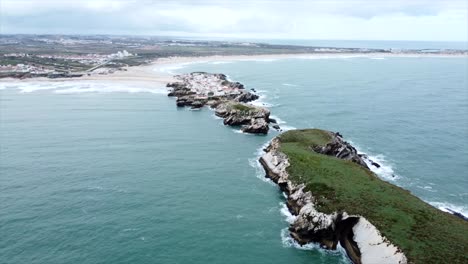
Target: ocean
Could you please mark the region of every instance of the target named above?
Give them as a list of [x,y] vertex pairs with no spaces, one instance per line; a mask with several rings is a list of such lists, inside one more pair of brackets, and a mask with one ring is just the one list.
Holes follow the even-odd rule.
[[[409,41],[387,40],[332,40],[298,39],[260,39],[238,38],[198,38],[192,37],[191,40],[204,40],[223,41],[242,42],[263,43],[275,45],[290,45],[301,46],[324,47],[349,48],[385,49],[399,49],[412,50],[410,49],[419,50],[423,49],[436,50],[448,50],[452,49],[457,50],[468,50],[468,41]],[[180,37],[180,39],[188,39],[184,37]]]
[[[22,83],[0,82],[0,263],[324,263],[349,263],[342,251],[325,251],[313,245],[300,248],[287,237],[288,217],[283,195],[276,186],[263,177],[264,173],[256,161],[263,147],[278,133],[273,130],[266,136],[242,134],[236,128],[225,127],[209,108],[198,111],[177,108],[173,98],[168,98],[163,86],[156,89],[102,82],[68,81],[61,83],[28,81]],[[442,209],[451,208],[468,215],[467,199],[468,143],[468,91],[466,58],[369,58],[352,56],[343,58],[297,59],[204,62],[167,67],[162,70],[172,73],[198,71],[221,72],[257,91],[261,98],[256,104],[268,106],[283,129],[316,127],[340,132],[347,139],[382,165],[376,172],[383,179],[407,189],[420,198]]]

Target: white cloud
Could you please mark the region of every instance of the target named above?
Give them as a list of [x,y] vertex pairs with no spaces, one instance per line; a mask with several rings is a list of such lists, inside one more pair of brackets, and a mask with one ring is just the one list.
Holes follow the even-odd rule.
[[288,1],[272,0],[217,0],[190,1],[186,0],[163,1],[149,0],[144,1],[128,0],[44,0],[40,1],[24,0],[0,0],[0,29],[2,33],[12,33],[19,32],[32,33],[61,32],[65,33],[168,34],[199,35],[209,36],[301,38],[328,39],[361,39],[454,40],[468,40],[467,18],[467,1],[453,0],[414,0],[410,1],[396,0],[377,1],[361,0],[334,0],[330,1],[320,0],[292,0]]

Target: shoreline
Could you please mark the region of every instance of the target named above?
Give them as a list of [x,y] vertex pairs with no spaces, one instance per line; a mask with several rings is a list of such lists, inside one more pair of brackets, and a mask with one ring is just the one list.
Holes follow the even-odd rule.
[[124,83],[141,85],[147,88],[153,88],[156,86],[163,86],[168,83],[175,81],[174,74],[164,68],[172,67],[177,68],[181,66],[200,63],[211,63],[215,62],[224,63],[228,63],[242,61],[268,61],[288,59],[338,59],[361,58],[377,59],[394,58],[468,58],[468,54],[432,54],[410,53],[315,53],[304,53],[302,54],[276,54],[254,55],[231,55],[188,57],[174,57],[160,58],[146,65],[131,66],[124,68],[111,74],[98,75],[98,74],[87,76],[71,78],[58,78],[54,79],[43,77],[36,77],[23,79],[11,78],[6,78],[0,79],[0,82],[53,82],[76,81],[99,81]]

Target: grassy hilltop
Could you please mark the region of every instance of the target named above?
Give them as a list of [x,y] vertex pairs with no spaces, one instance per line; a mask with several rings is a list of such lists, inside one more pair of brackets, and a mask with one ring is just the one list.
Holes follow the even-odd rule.
[[410,263],[468,263],[468,222],[450,214],[441,211],[424,202],[406,190],[379,179],[373,172],[352,162],[313,152],[312,147],[325,145],[330,142],[332,136],[326,131],[315,129],[288,131],[279,136],[281,144],[280,150],[287,155],[291,164],[288,168],[290,180],[296,183],[306,183],[306,189],[311,191],[317,200],[317,210],[327,213],[338,211],[345,211],[349,214],[363,216],[379,229],[381,233],[393,243],[403,250]]

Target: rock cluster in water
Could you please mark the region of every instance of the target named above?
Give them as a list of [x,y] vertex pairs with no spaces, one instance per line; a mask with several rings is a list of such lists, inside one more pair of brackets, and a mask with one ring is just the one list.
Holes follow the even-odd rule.
[[[346,251],[353,263],[407,263],[407,259],[401,251],[382,236],[375,226],[362,217],[349,215],[345,212],[327,214],[317,211],[313,194],[305,189],[305,184],[296,184],[289,180],[289,175],[286,169],[290,165],[287,155],[280,151],[280,142],[278,138],[274,138],[259,160],[266,172],[266,176],[276,183],[287,196],[287,206],[289,210],[295,217],[289,228],[291,237],[301,245],[313,242],[318,243],[325,249],[336,249],[339,242]],[[353,161],[367,168],[366,164],[353,147],[342,139],[341,135],[329,132],[332,137],[331,142],[322,148],[318,148],[314,151]]]
[[[177,97],[176,104],[179,107],[190,107],[193,109],[198,109],[206,105],[214,109],[216,115],[223,118],[225,125],[234,126],[241,126],[241,132],[257,134],[267,134],[269,130],[269,125],[272,120],[269,118],[270,114],[269,110],[263,107],[255,106],[247,103],[259,99],[259,96],[254,93],[245,89],[244,85],[238,82],[232,82],[227,79],[226,75],[201,72],[193,72],[193,73],[174,76],[180,81],[172,83],[168,83],[167,87],[172,89],[167,96]],[[279,130],[279,126],[275,125],[275,128]]]

